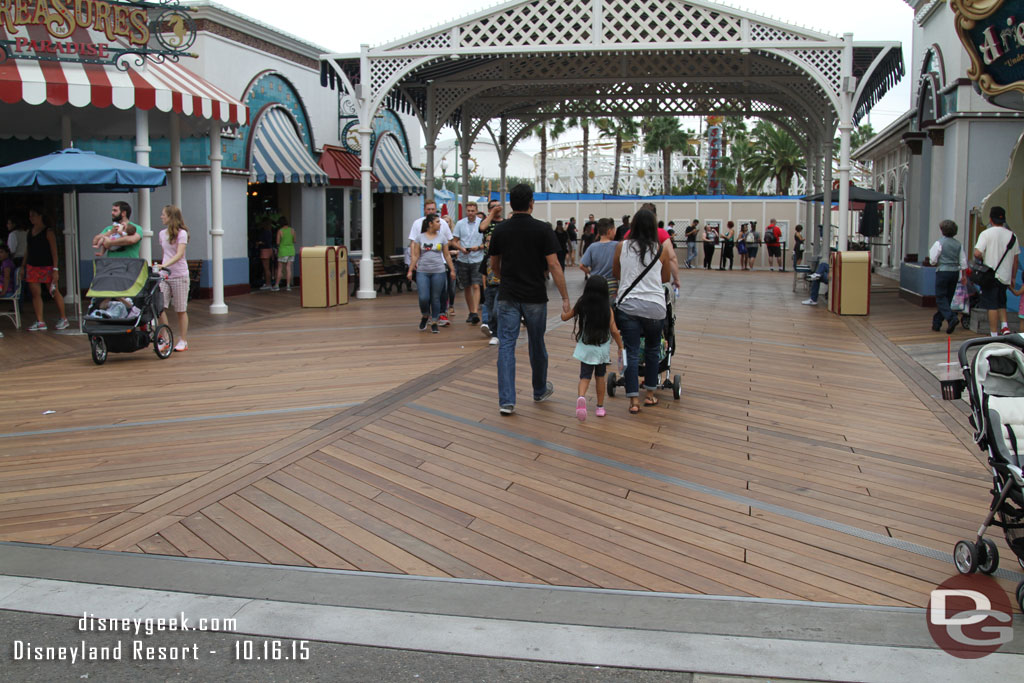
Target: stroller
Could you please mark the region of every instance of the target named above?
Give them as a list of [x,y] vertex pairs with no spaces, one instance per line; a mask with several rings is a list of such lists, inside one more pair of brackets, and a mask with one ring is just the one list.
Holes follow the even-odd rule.
[[[100,366],[106,361],[108,352],[130,353],[152,344],[157,357],[167,359],[173,351],[173,337],[169,326],[158,324],[157,319],[163,308],[159,283],[163,276],[152,272],[144,259],[100,258],[95,261],[93,281],[86,295],[92,299],[84,321],[83,331],[89,338],[93,362]],[[127,303],[120,299],[131,299]]]
[[[989,511],[974,541],[962,540],[956,543],[953,556],[957,570],[964,575],[978,570],[985,574],[992,574],[997,570],[999,561],[998,551],[994,542],[983,537],[989,526],[1002,527],[1008,546],[1024,568],[1024,449],[1018,446],[1018,440],[1024,447],[1024,335],[1015,334],[1001,337],[972,339],[964,343],[958,351],[958,359],[964,378],[942,380],[942,393],[945,400],[959,399],[965,387],[968,391],[971,409],[970,423],[974,429],[974,438],[980,449],[987,452],[993,477],[992,500]],[[1024,611],[1024,580],[1016,587],[1016,600]],[[968,350],[979,348],[974,358],[968,361]]]
[[[681,377],[677,374],[669,378],[669,374],[671,370],[671,360],[676,348],[675,333],[675,317],[674,313],[675,301],[674,290],[668,285],[663,285],[666,303],[666,317],[663,325],[662,338],[653,342],[660,345],[659,360],[659,388],[666,389],[671,389],[675,400],[679,400],[681,396]],[[607,392],[610,397],[614,397],[617,387],[625,387],[624,377],[618,375],[614,372],[609,372],[607,379]],[[642,339],[639,355],[639,375],[642,381],[645,372],[644,357],[645,346],[650,340]]]

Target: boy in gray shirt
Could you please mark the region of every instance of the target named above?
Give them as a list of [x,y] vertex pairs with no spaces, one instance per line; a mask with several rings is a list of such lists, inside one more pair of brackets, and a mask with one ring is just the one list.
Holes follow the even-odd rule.
[[613,220],[609,218],[603,218],[598,221],[596,230],[599,240],[591,245],[584,254],[579,266],[588,278],[590,274],[600,275],[608,281],[610,296],[614,299],[617,293],[618,283],[613,274],[613,264],[616,247],[618,243],[612,239],[616,228]]

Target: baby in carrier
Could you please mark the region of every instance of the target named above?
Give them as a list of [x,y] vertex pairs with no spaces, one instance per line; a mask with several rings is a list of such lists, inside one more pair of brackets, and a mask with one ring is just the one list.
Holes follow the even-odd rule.
[[119,298],[112,298],[94,299],[88,317],[104,319],[118,319],[135,318],[140,314],[140,310],[134,305],[133,300],[129,297],[123,297]]

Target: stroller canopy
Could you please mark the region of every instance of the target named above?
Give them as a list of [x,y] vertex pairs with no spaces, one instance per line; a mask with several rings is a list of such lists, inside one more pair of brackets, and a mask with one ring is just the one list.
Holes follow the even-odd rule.
[[125,297],[134,297],[141,292],[146,282],[149,270],[147,261],[143,259],[113,258],[99,258],[94,261],[94,277],[86,296],[102,298]]

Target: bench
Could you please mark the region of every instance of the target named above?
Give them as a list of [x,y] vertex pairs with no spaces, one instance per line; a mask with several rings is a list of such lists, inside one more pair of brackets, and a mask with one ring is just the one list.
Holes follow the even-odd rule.
[[[404,272],[396,272],[387,268],[384,263],[382,258],[378,256],[373,256],[373,281],[375,289],[379,293],[384,293],[390,295],[392,288],[397,287],[400,293],[402,283],[406,281]],[[352,260],[354,271],[352,295],[358,291],[360,279],[359,275],[360,267],[360,260]]]
[[188,260],[189,286],[188,301],[198,297],[200,287],[201,275],[203,260]]

